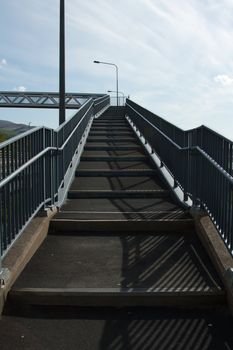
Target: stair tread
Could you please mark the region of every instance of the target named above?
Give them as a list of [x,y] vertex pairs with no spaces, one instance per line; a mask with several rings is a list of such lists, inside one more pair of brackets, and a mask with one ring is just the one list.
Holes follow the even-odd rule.
[[70,189],[71,190],[79,189],[100,190],[150,190],[165,189],[163,182],[155,177],[150,176],[124,177],[118,176],[113,177],[92,177],[91,180],[87,177],[76,177],[72,183]]
[[168,215],[172,215],[172,212],[185,212],[181,209],[173,201],[168,198],[130,198],[118,199],[98,198],[96,199],[67,199],[65,203],[61,206],[61,211],[77,211],[84,212],[82,211],[97,212],[115,212],[119,213],[130,212],[145,212],[149,213],[158,212],[168,212]]
[[118,170],[143,169],[145,170],[150,169],[154,169],[153,165],[147,161],[100,161],[96,162],[90,161],[83,161],[81,160],[77,170],[84,170],[90,169],[95,170],[99,169],[112,170]]
[[130,141],[124,141],[118,140],[120,141],[108,140],[99,142],[97,141],[89,142],[88,138],[85,147],[92,146],[92,147],[95,146],[101,147],[102,146],[111,146],[116,145],[117,147],[122,146],[129,146],[129,147],[133,146],[138,145],[138,147],[141,147],[138,140],[137,139]]
[[107,163],[111,162],[116,164],[119,163],[123,165],[123,163],[136,163],[151,164],[149,157],[145,155],[146,156],[141,155],[135,156],[108,156],[97,156],[99,157],[93,156],[88,156],[82,155],[81,158],[80,166],[84,164],[83,162],[92,163],[94,167],[94,165],[100,163]]
[[87,140],[88,143],[92,142],[99,143],[118,143],[116,144],[123,143],[138,143],[138,142],[137,138],[133,137],[101,137],[97,137],[89,136]]
[[81,176],[90,177],[96,177],[100,176],[101,177],[112,176],[116,177],[117,176],[133,177],[134,176],[149,176],[158,175],[157,170],[149,168],[147,170],[146,168],[124,169],[81,169],[78,167],[75,173],[77,177],[83,177]]
[[109,156],[109,157],[113,156],[118,157],[116,156],[122,157],[143,156],[145,156],[145,153],[143,149],[139,148],[131,150],[119,150],[114,149],[110,150],[100,150],[94,149],[90,150],[84,149],[82,156],[97,156],[95,157],[104,156]]
[[133,144],[135,145],[104,145],[96,144],[92,143],[94,144],[86,144],[85,146],[85,150],[91,150],[96,152],[97,151],[105,151],[103,150],[110,151],[134,151],[141,150],[141,146],[139,145]]
[[38,250],[15,283],[12,289],[23,288],[111,288],[115,288],[105,292],[120,292],[122,288],[131,289],[140,293],[151,292],[159,293],[186,292],[213,292],[222,290],[222,285],[200,243],[194,234],[186,235],[181,233],[171,234],[161,233],[157,235],[148,234],[106,235],[81,235],[77,236],[67,235],[49,235]]
[[193,220],[189,216],[189,215],[181,211],[143,211],[145,212],[137,211],[110,211],[98,210],[94,211],[82,210],[66,210],[60,212],[55,216],[51,222],[61,220],[76,221],[76,222],[80,221],[87,222],[85,221],[94,222],[99,222],[108,223],[113,225],[113,222],[130,222],[139,224],[140,222],[144,223],[148,222],[150,223],[163,222],[166,226],[170,225],[175,222],[180,223],[183,221],[185,221],[189,223],[193,223]]

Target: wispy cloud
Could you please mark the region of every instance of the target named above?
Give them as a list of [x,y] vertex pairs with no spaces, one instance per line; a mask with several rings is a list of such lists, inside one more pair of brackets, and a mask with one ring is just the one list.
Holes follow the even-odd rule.
[[0,68],[2,68],[7,65],[7,60],[4,58],[3,57],[0,61]]
[[13,91],[24,92],[27,90],[26,87],[22,86],[17,86],[19,87],[15,87],[13,90]]
[[224,86],[228,86],[233,85],[233,77],[231,77],[225,74],[221,75],[218,75],[214,77],[214,81],[218,83],[219,83]]
[[[200,123],[223,127],[226,119],[226,133],[233,133],[233,125],[230,131],[229,123],[233,102],[233,47],[233,26],[232,22],[233,0],[189,0],[172,1],[168,0],[117,0],[94,0],[96,1],[68,0],[66,4],[66,89],[72,91],[89,91],[104,92],[115,89],[115,71],[110,67],[92,64],[94,59],[115,62],[119,67],[119,89],[150,109],[182,127],[190,128]],[[46,0],[22,0],[20,1],[3,1],[0,17],[0,29],[6,40],[1,42],[1,51],[10,63],[5,66],[0,59],[0,65],[6,67],[0,71],[0,81],[2,88],[8,90],[15,86],[19,88],[23,82],[28,90],[58,90],[58,51],[59,7]],[[7,31],[10,22],[12,31]]]

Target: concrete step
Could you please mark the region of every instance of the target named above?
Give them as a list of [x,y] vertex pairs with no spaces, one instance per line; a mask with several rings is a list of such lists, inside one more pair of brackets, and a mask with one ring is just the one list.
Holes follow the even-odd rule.
[[99,116],[101,117],[94,119],[97,120],[109,120],[107,121],[115,120],[119,120],[121,121],[126,119],[125,116]]
[[88,143],[92,142],[99,143],[115,144],[124,143],[122,144],[129,143],[139,143],[139,141],[137,138],[133,137],[98,137],[89,136],[87,140]]
[[86,169],[93,170],[103,169],[108,170],[122,170],[143,169],[154,169],[153,164],[151,164],[148,160],[146,161],[139,160],[135,161],[124,161],[112,160],[108,159],[108,161],[103,161],[100,157],[99,161],[93,161],[83,160],[83,157],[78,167],[79,170],[88,170]]
[[141,146],[139,145],[123,145],[119,146],[113,145],[104,145],[96,144],[92,143],[91,145],[87,143],[86,142],[85,149],[85,150],[94,151],[105,151],[103,150],[110,151],[136,151],[141,150]]
[[115,128],[113,129],[122,128],[129,128],[130,130],[130,127],[128,123],[127,122],[121,123],[105,123],[101,122],[100,124],[100,122],[96,123],[98,122],[93,122],[92,125],[93,128]]
[[90,147],[88,146],[95,147],[104,147],[109,146],[114,147],[112,146],[121,147],[132,147],[136,146],[141,148],[141,144],[140,144],[139,140],[135,139],[129,140],[131,141],[125,140],[103,140],[102,142],[93,140],[91,141],[90,142],[88,138],[85,147]]
[[128,190],[129,191],[123,190],[114,191],[108,190],[97,191],[85,190],[70,190],[68,193],[68,199],[89,198],[130,198],[160,198],[169,197],[170,193],[169,191],[163,190],[147,190],[149,191],[141,190],[142,191]]
[[133,157],[127,156],[97,156],[99,157],[93,156],[81,156],[81,161],[80,165],[82,165],[82,162],[93,163],[93,166],[98,166],[97,164],[99,163],[118,162],[116,163],[121,162],[123,166],[123,163],[132,162],[133,164],[139,162],[137,163],[141,163],[145,164],[150,163],[150,160],[148,156],[131,156]]
[[90,131],[89,136],[92,137],[102,137],[111,138],[128,137],[128,136],[130,137],[134,135],[133,132],[127,131],[119,133],[118,133],[110,130],[106,132],[94,132]]
[[105,169],[101,169],[95,170],[96,169],[91,170],[87,169],[82,169],[78,168],[75,173],[75,176],[79,176],[80,177],[84,176],[93,177],[123,177],[125,176],[130,177],[137,176],[135,177],[146,176],[150,176],[157,175],[158,171],[154,169],[130,169],[110,169],[110,170],[103,168]]
[[94,132],[112,132],[116,133],[117,131],[122,132],[128,132],[132,130],[129,126],[121,127],[105,126],[107,127],[99,126],[92,126],[91,131]]
[[186,216],[186,211],[182,210],[172,199],[168,198],[140,198],[136,199],[131,197],[123,199],[106,198],[94,199],[73,199],[71,200],[67,199],[65,203],[62,205],[61,210],[63,212],[69,212],[78,213],[87,212],[95,218],[97,219],[99,217],[95,213],[101,212],[110,213],[115,213],[123,215],[128,212],[134,214],[134,212],[139,213],[143,216],[150,218],[150,214],[152,216],[156,213],[163,213],[163,218],[166,212],[166,218],[174,218],[178,215],[179,216],[184,214],[184,212]]
[[10,293],[10,299],[18,303],[46,305],[112,306],[116,307],[131,306],[174,306],[178,307],[191,306],[203,306],[221,304],[225,304],[225,294],[221,283],[202,247],[196,236],[190,233],[170,233],[149,234],[145,233],[139,234],[105,234],[95,235],[91,234],[67,235],[62,234],[54,235],[49,235],[27,266],[14,285]]
[[198,290],[184,291],[179,290],[175,291],[173,289],[162,291],[160,289],[149,292],[145,289],[133,290],[130,288],[89,288],[23,288],[10,291],[10,300],[15,303],[35,305],[59,305],[70,306],[93,307],[137,307],[141,306],[154,307],[189,307],[189,306],[201,308],[201,307],[225,305],[226,301],[226,297],[224,292],[215,289],[207,291]]
[[124,115],[119,116],[113,115],[102,115],[97,118],[94,119],[96,120],[124,120],[126,119]]
[[114,149],[108,150],[109,149],[103,150],[99,150],[94,149],[88,150],[84,149],[84,151],[82,155],[84,157],[90,157],[88,156],[95,157],[138,157],[145,157],[145,153],[143,149],[138,147],[135,149],[127,150],[117,149],[119,150]]
[[122,126],[127,126],[129,125],[127,121],[126,120],[124,121],[108,121],[98,120],[94,120],[92,124],[94,126],[117,126],[115,127]]
[[87,232],[97,233],[104,232],[108,233],[113,232],[123,232],[125,233],[133,231],[136,233],[146,232],[179,232],[184,229],[187,232],[193,231],[195,222],[183,213],[176,212],[175,217],[171,218],[167,217],[167,212],[156,212],[150,213],[130,212],[123,213],[96,212],[94,217],[87,212],[60,212],[50,223],[51,232],[62,232],[63,234],[67,234],[81,232]]
[[110,190],[108,191],[117,190],[159,190],[166,189],[164,183],[160,180],[154,177],[149,176],[133,177],[125,177],[117,176],[115,177],[92,177],[90,182],[90,178],[86,177],[76,177],[71,185],[70,190]]

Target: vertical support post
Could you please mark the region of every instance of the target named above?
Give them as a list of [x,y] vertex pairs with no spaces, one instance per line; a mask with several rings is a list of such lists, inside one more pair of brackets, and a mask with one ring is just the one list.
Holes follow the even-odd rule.
[[60,0],[60,46],[59,51],[60,49],[59,76],[59,125],[61,125],[65,120],[65,0]]
[[199,193],[200,189],[200,179],[202,175],[201,172],[200,166],[200,162],[198,162],[198,154],[196,149],[192,149],[190,152],[191,172],[191,185],[193,197],[192,196],[193,203],[193,207],[196,209],[200,209]]
[[2,208],[3,210],[2,205],[3,201],[1,200],[3,200],[2,195],[2,189],[0,189],[0,207],[1,211],[0,218],[0,278],[1,280],[2,266],[2,253],[3,249],[2,245],[3,235],[3,216],[2,211],[3,213]]
[[118,86],[118,67],[119,66],[115,65],[116,69],[116,84],[117,98],[117,107],[119,104],[119,98],[118,95],[119,97]]

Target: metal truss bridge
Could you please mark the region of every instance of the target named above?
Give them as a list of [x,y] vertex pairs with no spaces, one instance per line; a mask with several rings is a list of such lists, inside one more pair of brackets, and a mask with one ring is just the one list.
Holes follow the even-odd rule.
[[[11,92],[0,92],[0,107],[15,108],[49,108],[53,109],[54,108],[59,109],[59,93],[51,92]],[[102,94],[76,93],[65,93],[65,109],[78,109],[90,98],[97,100],[107,95]]]

